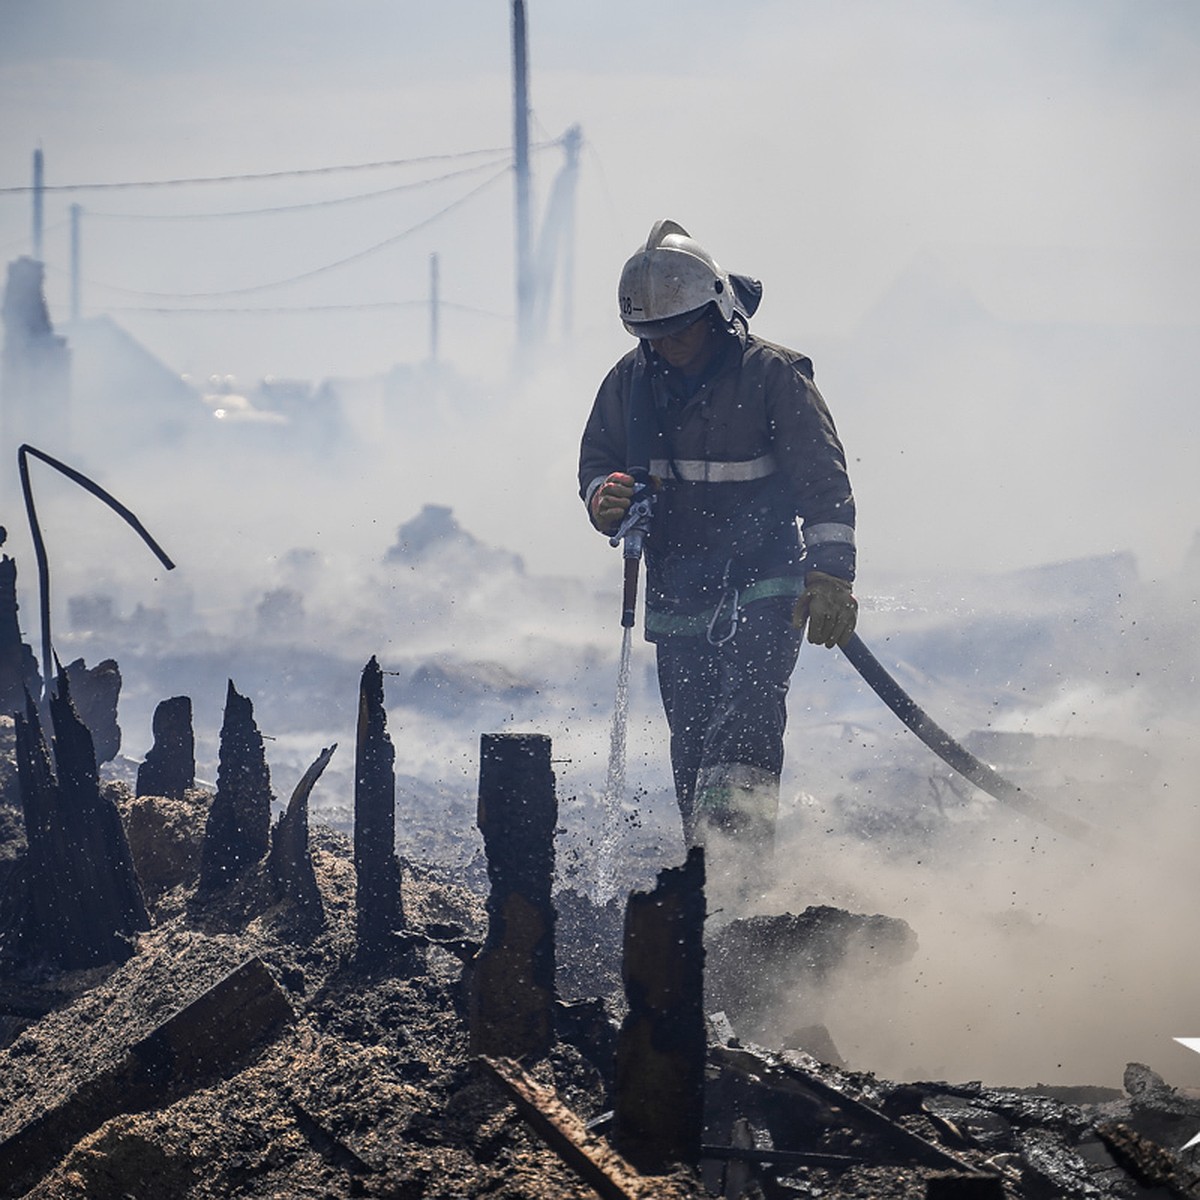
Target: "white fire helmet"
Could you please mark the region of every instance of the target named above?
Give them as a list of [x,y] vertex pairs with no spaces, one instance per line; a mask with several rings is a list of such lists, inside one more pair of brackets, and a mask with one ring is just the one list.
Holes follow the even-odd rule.
[[681,225],[669,220],[660,220],[654,224],[645,243],[624,265],[618,288],[619,315],[627,331],[638,338],[654,340],[678,332],[699,318],[710,303],[727,323],[733,318],[735,299],[730,277]]

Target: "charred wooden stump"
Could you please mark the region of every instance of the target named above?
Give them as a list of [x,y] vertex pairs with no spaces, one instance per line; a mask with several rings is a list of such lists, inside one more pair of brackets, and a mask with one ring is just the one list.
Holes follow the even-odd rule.
[[[24,711],[26,691],[37,698],[41,693],[41,678],[32,649],[22,641],[19,625],[16,591],[16,562],[6,554],[0,557],[0,714],[14,715]],[[0,545],[5,540],[4,531],[0,528]]]
[[268,860],[268,870],[277,899],[290,901],[296,910],[302,928],[313,930],[320,928],[324,921],[323,903],[309,851],[308,830],[308,801],[313,787],[328,764],[336,748],[336,744],[323,750],[298,783],[284,812],[272,832],[272,842]]
[[133,952],[132,937],[150,924],[126,836],[115,805],[101,794],[91,735],[73,708],[66,674],[60,671],[50,710],[53,725],[57,776],[51,764],[36,706],[29,698],[25,716],[17,716],[18,769],[28,845],[25,876],[27,890],[18,953],[23,959],[46,961],[68,970],[124,960]]
[[357,961],[360,967],[373,970],[385,964],[395,947],[394,934],[404,928],[400,865],[395,853],[395,806],[394,747],[387,732],[382,670],[373,655],[361,676],[357,730],[354,817],[354,856],[357,884],[356,903]]
[[136,796],[154,795],[182,800],[188,790],[195,786],[195,748],[191,699],[185,695],[162,700],[156,707],[152,720],[153,743],[137,771]]
[[115,1065],[81,1084],[57,1107],[48,1110],[0,1144],[0,1193],[20,1196],[87,1134],[120,1113],[141,1111],[165,1104],[214,1081],[240,1066],[252,1052],[271,1039],[294,1015],[288,1001],[260,959],[252,958],[130,1047]]
[[254,720],[252,701],[238,694],[231,679],[228,688],[220,740],[217,788],[207,820],[201,860],[200,891],[207,892],[227,886],[248,868],[262,859],[269,849],[271,786],[261,734]]
[[623,972],[629,1009],[617,1040],[615,1138],[619,1150],[639,1169],[651,1174],[665,1174],[676,1164],[695,1166],[700,1157],[706,1040],[703,1006],[704,851],[694,846],[682,867],[663,870],[653,891],[632,893],[626,909]]
[[551,899],[557,805],[549,736],[534,734],[484,734],[481,743],[478,825],[484,837],[491,888],[487,905],[489,925],[485,943],[470,969],[468,1003],[471,1050],[473,1054],[514,1058],[545,1056],[554,1044],[555,960],[555,912]]
[[118,665],[114,659],[106,659],[89,669],[81,657],[68,664],[65,669],[71,690],[74,708],[90,732],[94,743],[96,762],[101,763],[112,761],[119,752],[121,743],[121,732],[117,718],[119,697],[122,681]]

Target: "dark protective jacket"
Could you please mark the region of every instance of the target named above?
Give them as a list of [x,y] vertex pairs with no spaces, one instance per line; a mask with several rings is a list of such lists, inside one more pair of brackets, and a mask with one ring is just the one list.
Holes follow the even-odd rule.
[[[642,343],[614,366],[600,386],[583,435],[579,471],[580,493],[586,503],[611,471],[627,471],[647,450],[629,444],[631,397],[652,405],[652,420],[635,425],[634,439],[647,441],[650,473],[661,482],[647,545],[646,636],[654,642],[665,636],[703,632],[719,603],[723,610],[734,588],[741,604],[773,595],[799,594],[806,571],[818,570],[853,581],[855,507],[842,447],[827,407],[812,380],[812,363],[804,355],[750,335],[739,320],[701,379],[688,383]],[[635,371],[644,371],[645,384],[634,387]],[[803,540],[797,530],[797,516],[804,524]]]

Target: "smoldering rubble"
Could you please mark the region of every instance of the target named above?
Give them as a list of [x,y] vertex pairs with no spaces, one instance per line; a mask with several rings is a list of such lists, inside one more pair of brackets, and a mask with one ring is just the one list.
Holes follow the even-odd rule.
[[[0,721],[0,1041],[0,1175],[8,1194],[42,1196],[921,1196],[1196,1195],[1191,1139],[1200,1125],[1198,1098],[1145,1062],[1127,1062],[1122,1079],[1058,1073],[1054,1083],[917,1071],[902,1062],[932,950],[999,995],[1022,968],[995,952],[1037,928],[1019,909],[1006,916],[1009,942],[961,935],[946,908],[967,906],[969,889],[917,903],[914,864],[929,860],[939,881],[1028,863],[1023,883],[1096,855],[1046,844],[878,730],[824,659],[809,665],[798,696],[833,716],[830,729],[798,721],[805,738],[862,764],[848,771],[809,746],[804,794],[781,814],[783,873],[752,913],[726,911],[679,838],[669,795],[647,766],[659,750],[647,715],[652,681],[635,677],[630,718],[639,789],[615,806],[588,782],[604,768],[580,728],[601,723],[614,662],[597,644],[567,645],[549,636],[550,613],[564,604],[602,611],[603,600],[563,581],[530,581],[520,560],[487,555],[444,509],[428,509],[399,531],[381,569],[405,571],[406,611],[423,616],[409,656],[349,663],[360,643],[299,587],[314,565],[298,551],[248,612],[253,638],[170,637],[163,614],[122,615],[102,596],[72,598],[73,626],[59,641],[85,655],[65,667],[54,704],[16,703],[18,722]],[[951,674],[919,680],[980,727],[970,745],[1038,795],[1087,795],[1111,814],[1132,790],[1147,797],[1165,777],[1152,754],[1108,736],[1055,739],[980,719],[976,693],[994,694],[1010,661],[1047,642],[1038,626],[1009,618],[1003,599],[975,617],[972,688]],[[445,653],[434,598],[469,593],[474,570],[485,570],[492,603],[523,599],[530,625],[503,655],[481,635],[474,659]],[[883,638],[905,662],[953,662],[939,630],[885,595],[863,601],[880,629],[897,603],[907,623]],[[9,695],[41,688],[12,611],[4,623]],[[1027,693],[1037,705],[1056,702],[1054,671],[1030,672]],[[1124,876],[1102,875],[1109,893],[1146,892],[1133,857]],[[922,1038],[925,1057],[962,1035],[942,1013],[942,1027]],[[138,762],[119,753],[136,726],[151,743]],[[993,1057],[1017,1062],[1019,1046],[989,1045]],[[309,636],[317,624],[337,635],[326,649]],[[1138,962],[1139,946],[1121,938],[1115,951]],[[366,597],[394,595],[385,577]],[[488,605],[455,618],[483,622]],[[1055,655],[1079,651],[1059,634]]]
[[1000,1088],[977,1081],[890,1081],[847,1067],[824,1025],[798,1026],[781,1035],[769,1015],[780,988],[802,993],[853,961],[863,984],[886,995],[893,973],[916,952],[917,934],[902,918],[823,907],[716,922],[706,910],[703,851],[659,871],[652,887],[601,903],[583,891],[554,889],[558,802],[550,737],[533,733],[483,736],[476,819],[488,876],[472,889],[460,871],[396,857],[397,822],[404,824],[378,662],[361,671],[352,839],[309,819],[308,802],[336,748],[327,746],[298,781],[279,817],[252,702],[228,681],[216,793],[196,788],[185,705],[165,700],[139,785],[100,780],[94,745],[62,674],[45,732],[37,705],[4,726],[4,951],[0,1155],[3,1194],[38,1196],[700,1197],[1196,1196],[1200,1186],[1186,1142],[1200,1125],[1200,1100],[1132,1062],[1123,1087]]

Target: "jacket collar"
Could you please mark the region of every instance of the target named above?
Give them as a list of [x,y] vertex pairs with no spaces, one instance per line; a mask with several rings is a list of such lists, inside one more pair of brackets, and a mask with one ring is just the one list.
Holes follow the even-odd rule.
[[654,375],[661,379],[668,394],[672,397],[686,401],[692,399],[703,387],[740,364],[749,337],[747,323],[740,313],[735,313],[731,325],[725,331],[719,331],[717,336],[723,340],[709,364],[699,375],[689,378],[671,367],[652,350],[648,342],[642,340],[641,347],[646,361]]

